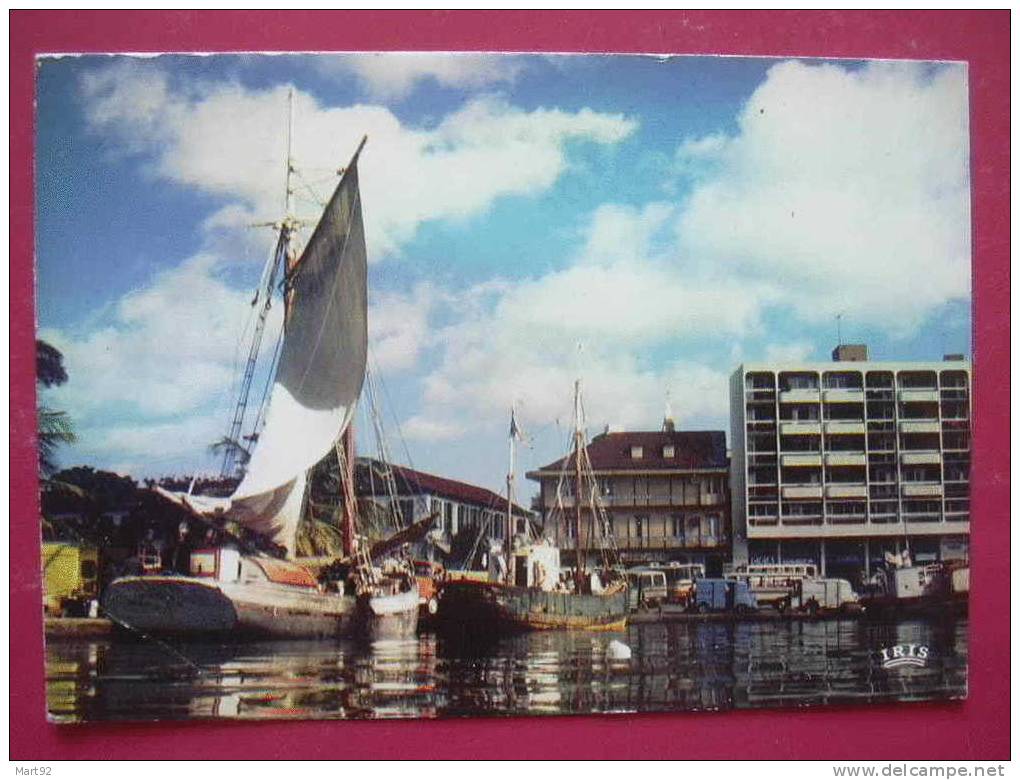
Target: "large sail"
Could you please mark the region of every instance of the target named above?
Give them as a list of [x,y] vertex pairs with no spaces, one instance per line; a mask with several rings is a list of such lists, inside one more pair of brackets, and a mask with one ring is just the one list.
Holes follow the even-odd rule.
[[367,260],[357,168],[359,149],[346,170],[300,258],[287,278],[288,304],[283,343],[264,426],[241,483],[231,497],[230,517],[285,547],[292,556],[302,508],[306,471],[327,454],[350,424],[365,376],[367,347]]

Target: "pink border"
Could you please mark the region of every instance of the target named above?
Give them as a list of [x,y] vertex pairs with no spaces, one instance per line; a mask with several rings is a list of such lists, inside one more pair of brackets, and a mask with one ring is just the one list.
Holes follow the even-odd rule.
[[[1009,52],[1010,12],[723,12],[193,12],[12,12],[11,21],[11,273],[11,468],[11,645],[10,755],[12,759],[293,758],[646,758],[1004,759],[1009,757]],[[396,722],[208,723],[54,727],[44,720],[34,436],[33,327],[33,55],[42,52],[113,51],[350,50],[439,49],[557,51],[610,51],[951,59],[969,62],[971,98],[975,333],[975,455],[973,513],[979,519],[972,549],[974,561],[969,698],[965,703],[878,706],[817,711],[750,711],[704,714]]]

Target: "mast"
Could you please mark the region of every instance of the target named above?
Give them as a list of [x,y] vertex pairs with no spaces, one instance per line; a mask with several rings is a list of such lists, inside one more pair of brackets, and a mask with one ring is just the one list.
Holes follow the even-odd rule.
[[513,532],[512,528],[513,516],[513,492],[515,465],[515,440],[517,432],[515,414],[515,405],[511,403],[511,419],[508,440],[508,470],[506,478],[507,497],[505,539],[505,555],[507,566],[506,576],[508,584],[513,583],[513,574],[511,570]]
[[585,589],[583,585],[585,563],[581,540],[582,523],[581,494],[582,477],[581,468],[581,453],[583,442],[581,396],[581,382],[578,378],[575,382],[574,416],[575,420],[574,447],[575,463],[575,484],[574,495],[576,531],[575,540],[575,554],[576,566],[575,577],[577,592],[582,593]]
[[[241,445],[241,434],[265,329],[272,303],[272,299],[279,269],[283,266],[285,275],[291,270],[294,260],[291,239],[292,233],[297,224],[293,212],[293,193],[291,177],[293,171],[292,148],[293,125],[294,121],[293,88],[288,91],[288,118],[285,181],[284,216],[280,222],[273,225],[279,229],[279,237],[267,270],[262,274],[265,282],[263,304],[258,314],[228,434],[225,441],[224,453],[220,475],[225,478],[232,476],[237,462],[238,449]],[[246,438],[254,444],[258,435],[258,415],[256,415],[255,429]],[[260,286],[251,305],[256,305],[264,290]],[[284,294],[285,309],[290,306],[290,295]]]
[[354,482],[355,460],[354,421],[352,420],[345,431],[341,439],[340,446],[344,456],[340,458],[341,476],[343,483],[343,509],[341,533],[344,556],[351,557],[356,551],[356,491]]

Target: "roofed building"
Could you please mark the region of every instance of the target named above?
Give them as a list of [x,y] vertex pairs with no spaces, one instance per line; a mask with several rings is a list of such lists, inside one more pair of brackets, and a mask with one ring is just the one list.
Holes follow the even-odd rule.
[[[433,527],[440,541],[448,546],[459,532],[470,529],[496,539],[504,538],[507,507],[506,498],[486,488],[369,458],[358,458],[356,465],[356,488],[358,496],[386,508],[396,499],[403,523],[408,524],[424,519],[431,513],[437,513],[438,517]],[[526,533],[534,513],[514,504],[513,513],[516,524],[515,533]],[[388,483],[393,485],[394,495],[390,494]]]
[[663,562],[704,562],[709,573],[718,573],[729,556],[730,518],[726,440],[724,431],[677,431],[668,418],[660,431],[607,432],[593,438],[587,449],[603,505],[610,519],[611,528],[603,529],[583,514],[580,530],[574,515],[574,454],[526,474],[540,484],[539,504],[545,534],[556,541],[568,566],[574,562],[579,532],[581,547],[590,547],[586,534],[594,533],[606,537],[610,529],[624,563]]

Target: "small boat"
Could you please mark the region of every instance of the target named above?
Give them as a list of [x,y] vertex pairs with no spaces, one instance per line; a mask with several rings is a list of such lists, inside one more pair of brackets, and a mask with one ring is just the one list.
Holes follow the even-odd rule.
[[[510,463],[507,478],[506,534],[502,542],[489,546],[489,580],[465,579],[449,580],[444,583],[439,606],[440,625],[447,631],[476,632],[491,636],[535,630],[559,629],[601,631],[620,631],[625,629],[630,605],[630,592],[625,575],[619,565],[611,534],[601,536],[603,565],[588,569],[578,532],[577,565],[571,572],[561,568],[560,551],[551,541],[513,533],[514,444],[519,433],[512,409],[509,441]],[[580,385],[578,381],[575,386],[575,444],[573,457],[564,459],[564,480],[571,476],[567,471],[568,461],[573,461],[574,512],[577,529],[609,529],[591,471],[582,424]],[[580,496],[590,496],[585,518]],[[595,533],[584,533],[589,541]]]
[[969,565],[962,562],[946,563],[914,564],[908,552],[900,554],[887,554],[885,566],[879,569],[865,585],[860,602],[868,614],[880,614],[887,611],[928,609],[949,606],[965,606],[969,593]]
[[[282,289],[285,322],[271,387],[263,425],[248,438],[256,444],[238,485],[229,497],[198,496],[155,488],[157,493],[198,519],[222,531],[227,523],[242,527],[284,553],[283,559],[241,543],[192,552],[188,573],[130,576],[114,580],[103,595],[103,610],[117,624],[143,633],[257,634],[275,637],[353,636],[371,639],[415,634],[420,596],[410,563],[390,554],[390,549],[375,550],[358,536],[353,471],[354,463],[353,414],[365,380],[367,357],[367,259],[358,175],[358,160],[365,143],[364,138],[346,168],[301,255],[291,250],[291,238],[299,223],[291,214],[289,177],[292,170],[288,140],[288,216],[277,226],[279,238],[253,306],[264,296],[228,441],[238,441],[265,320],[278,287]],[[342,525],[343,555],[318,576],[294,560],[307,497],[308,471],[335,451],[344,492]]]

